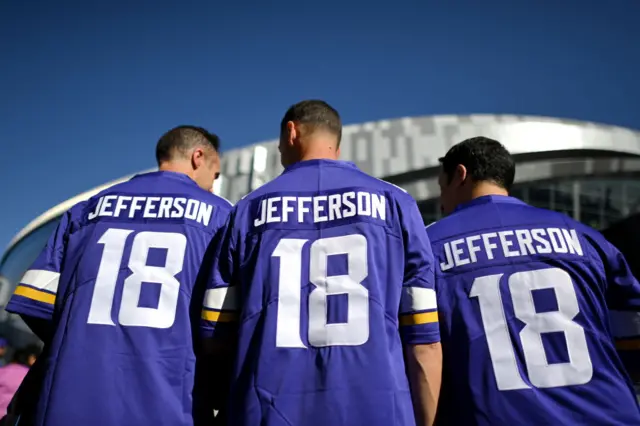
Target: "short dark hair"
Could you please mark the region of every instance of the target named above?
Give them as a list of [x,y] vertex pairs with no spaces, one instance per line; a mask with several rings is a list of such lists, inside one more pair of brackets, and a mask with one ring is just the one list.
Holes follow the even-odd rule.
[[465,140],[453,146],[439,161],[442,165],[443,170],[449,180],[453,179],[453,176],[457,166],[462,165],[466,168],[469,176],[472,180],[477,182],[484,181],[490,181],[509,191],[515,179],[515,163],[509,151],[498,141],[485,137],[480,136]]
[[16,350],[12,358],[12,362],[27,366],[29,365],[29,357],[32,356],[36,357],[40,356],[41,350],[39,346],[35,344],[31,344],[23,348]]
[[182,125],[173,128],[165,133],[159,140],[156,147],[156,159],[159,164],[163,162],[173,160],[175,153],[186,155],[189,151],[197,146],[204,146],[213,148],[218,153],[220,146],[220,140],[218,136],[201,127],[186,125]]
[[290,121],[299,123],[309,127],[311,131],[318,129],[322,129],[331,133],[337,136],[339,146],[342,134],[342,125],[340,116],[338,112],[326,102],[321,100],[305,100],[291,106],[285,114],[281,122],[281,132],[286,131],[286,123]]

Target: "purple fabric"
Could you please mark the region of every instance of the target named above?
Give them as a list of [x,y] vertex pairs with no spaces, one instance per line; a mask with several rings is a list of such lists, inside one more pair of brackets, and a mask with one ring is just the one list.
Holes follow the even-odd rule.
[[12,363],[0,368],[0,417],[5,416],[8,405],[19,387],[22,381],[29,369],[23,365]]

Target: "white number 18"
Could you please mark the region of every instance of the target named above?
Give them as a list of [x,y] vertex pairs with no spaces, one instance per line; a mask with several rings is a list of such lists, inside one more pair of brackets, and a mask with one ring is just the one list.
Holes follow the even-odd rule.
[[[132,274],[124,280],[122,296],[118,317],[118,323],[123,326],[136,326],[165,329],[171,327],[175,320],[180,288],[180,283],[174,276],[182,271],[187,241],[185,235],[179,233],[161,232],[139,232],[133,239],[128,264]],[[104,248],[95,283],[88,319],[88,324],[115,325],[112,319],[112,310],[117,282],[127,239],[134,230],[109,228],[98,241]],[[143,307],[138,306],[141,295],[143,283],[155,283],[160,285],[160,293],[157,308]],[[147,266],[148,255],[151,248],[166,249],[166,260],[164,266]]]
[[[315,347],[340,346],[355,346],[365,344],[369,338],[369,292],[361,283],[368,276],[367,240],[363,235],[353,234],[339,237],[318,239],[311,244],[309,259],[309,280],[314,286],[308,297],[309,318],[308,323],[308,343]],[[276,333],[276,347],[305,348],[300,335],[301,309],[302,251],[307,239],[281,239],[271,256],[280,258],[278,307]],[[348,296],[347,322],[330,324],[327,318],[328,296],[343,294]],[[347,254],[348,271],[346,275],[327,276],[328,261],[329,255]]]
[[[580,312],[576,293],[570,275],[559,267],[513,273],[507,281],[516,317],[525,324],[519,334],[530,383],[537,388],[546,388],[586,384],[592,379],[593,368],[589,353],[584,329],[572,319]],[[503,274],[498,274],[475,278],[469,296],[478,298],[482,320],[498,388],[503,391],[529,388],[520,374],[505,315],[500,289],[500,280]],[[569,362],[549,364],[542,341],[542,333],[563,332],[566,340],[569,357]],[[536,312],[531,291],[541,289],[554,289],[558,310],[549,312]]]

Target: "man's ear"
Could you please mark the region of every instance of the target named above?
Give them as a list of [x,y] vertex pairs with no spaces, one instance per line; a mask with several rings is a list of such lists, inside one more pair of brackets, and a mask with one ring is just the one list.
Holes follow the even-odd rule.
[[203,149],[198,147],[196,148],[195,148],[191,156],[191,161],[193,169],[197,169],[202,166],[205,160],[205,154]]
[[460,185],[464,185],[466,181],[467,177],[467,171],[465,166],[461,164],[460,164],[456,166],[455,175],[460,184]]
[[296,124],[292,121],[287,121],[286,126],[288,133],[286,140],[286,141],[289,146],[293,146],[294,145],[294,141],[299,138],[299,132],[295,125]]

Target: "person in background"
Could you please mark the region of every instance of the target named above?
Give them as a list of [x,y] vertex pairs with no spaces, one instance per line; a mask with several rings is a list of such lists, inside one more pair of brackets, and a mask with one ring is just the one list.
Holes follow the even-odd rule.
[[40,353],[40,348],[36,345],[31,345],[15,351],[11,362],[0,369],[0,417],[5,415],[9,404],[15,393],[19,387],[30,368],[35,362]]
[[0,367],[4,366],[6,363],[6,357],[7,353],[8,343],[6,339],[2,337],[0,337]]
[[621,426],[640,425],[640,411],[631,382],[616,352],[608,313],[610,309],[640,311],[640,287],[620,252],[596,231],[560,213],[533,207],[508,195],[515,178],[515,161],[503,145],[489,138],[475,137],[453,146],[440,161],[442,165],[439,179],[442,209],[448,216],[427,227],[436,260],[436,287],[443,352],[443,384],[436,425],[484,426],[593,425]]

